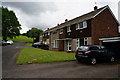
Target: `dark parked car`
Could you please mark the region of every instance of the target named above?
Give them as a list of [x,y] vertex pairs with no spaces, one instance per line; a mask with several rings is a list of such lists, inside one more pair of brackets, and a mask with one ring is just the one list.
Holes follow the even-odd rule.
[[33,42],[32,47],[39,48],[47,50],[49,49],[49,46],[45,44],[38,42],[35,43],[34,44]]
[[92,45],[88,45],[86,46],[82,46],[79,48],[78,49],[75,56],[78,61],[86,61],[92,64],[96,64],[98,60],[108,60],[112,62],[116,61],[115,60],[115,56],[114,53],[108,50],[103,46]]

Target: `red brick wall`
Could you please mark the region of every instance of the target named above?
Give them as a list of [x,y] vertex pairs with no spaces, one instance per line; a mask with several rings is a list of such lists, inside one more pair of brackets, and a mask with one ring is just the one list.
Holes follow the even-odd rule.
[[93,19],[92,19],[91,23],[92,27],[92,44],[95,44],[96,45],[100,43],[99,38],[108,37],[118,36],[118,26],[115,20],[112,15],[109,11],[110,10],[106,9],[98,15]]

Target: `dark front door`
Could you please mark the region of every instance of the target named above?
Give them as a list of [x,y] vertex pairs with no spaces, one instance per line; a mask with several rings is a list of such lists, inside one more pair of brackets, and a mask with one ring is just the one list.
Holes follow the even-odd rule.
[[64,51],[64,40],[60,40],[59,43],[59,51]]

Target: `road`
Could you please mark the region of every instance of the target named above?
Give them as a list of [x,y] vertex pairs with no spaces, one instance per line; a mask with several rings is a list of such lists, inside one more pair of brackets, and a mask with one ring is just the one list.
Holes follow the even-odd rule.
[[20,43],[16,43],[13,45],[4,46],[2,49],[3,49],[2,58],[3,64],[2,62],[3,66],[2,65],[3,69],[3,73],[2,77],[5,78],[118,78],[118,66],[117,64],[105,63],[100,63],[96,65],[92,66],[94,65],[82,64],[84,63],[78,63],[77,61],[61,62],[52,63],[38,64],[32,64],[20,65],[16,65],[15,62],[17,56],[20,50],[25,47],[23,42],[18,42]]

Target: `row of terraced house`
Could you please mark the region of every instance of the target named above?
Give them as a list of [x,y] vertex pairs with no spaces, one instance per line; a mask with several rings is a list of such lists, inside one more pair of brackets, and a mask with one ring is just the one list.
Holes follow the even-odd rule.
[[88,13],[81,16],[75,18],[71,20],[67,20],[67,18],[64,23],[59,24],[54,27],[47,30],[43,32],[43,33],[40,37],[40,41],[44,43],[49,45],[49,50],[64,51],[76,51],[77,48],[82,45],[100,45],[101,43],[100,38],[113,37],[118,36],[118,28],[119,24],[117,20],[111,10],[108,5],[98,9],[97,5],[96,7],[95,5],[94,10]]

